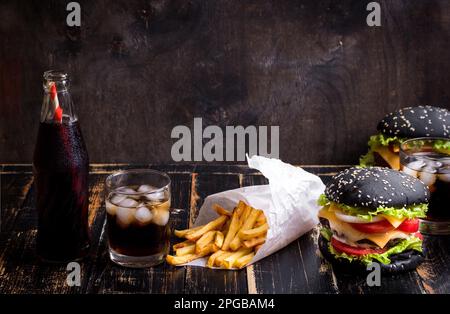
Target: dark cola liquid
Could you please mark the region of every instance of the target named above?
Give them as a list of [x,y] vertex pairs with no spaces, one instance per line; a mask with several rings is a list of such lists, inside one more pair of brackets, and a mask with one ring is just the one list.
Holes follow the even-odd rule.
[[39,256],[45,260],[54,261],[69,261],[78,259],[86,255],[89,247],[88,222],[88,211],[89,199],[88,186],[89,164],[88,155],[78,122],[64,119],[63,123],[41,123],[39,128],[33,163],[35,185],[37,190],[38,229],[37,240],[37,251]]
[[450,182],[443,181],[439,179],[437,179],[434,186],[430,187],[431,195],[429,206],[429,210],[427,214],[427,217],[432,220],[436,219],[437,220],[443,219],[450,220]]
[[[439,221],[442,220],[450,220],[450,160],[447,155],[431,152],[420,152],[413,154],[416,160],[406,165],[402,165],[402,170],[418,178],[428,186],[431,195],[426,219]],[[426,157],[433,160],[422,159]]]
[[152,223],[142,226],[134,223],[125,228],[118,223],[116,217],[109,214],[107,214],[108,236],[110,246],[116,253],[129,256],[148,256],[165,252],[167,250],[170,232],[168,224],[164,226],[160,226]]

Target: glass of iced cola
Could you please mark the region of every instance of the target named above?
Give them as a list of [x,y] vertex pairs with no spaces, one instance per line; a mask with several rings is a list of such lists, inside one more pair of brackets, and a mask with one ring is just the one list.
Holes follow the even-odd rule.
[[167,174],[158,171],[146,169],[120,171],[109,176],[106,180],[106,191],[105,202],[107,222],[106,226],[109,245],[109,252],[111,260],[117,264],[127,267],[140,268],[153,266],[163,262],[168,252],[170,233],[169,222],[171,198],[170,185],[171,181]]
[[431,196],[426,217],[421,220],[420,229],[421,233],[439,235],[450,234],[450,139],[444,138],[418,138],[405,141],[401,144],[400,155],[401,170],[408,174],[418,178],[428,186]]

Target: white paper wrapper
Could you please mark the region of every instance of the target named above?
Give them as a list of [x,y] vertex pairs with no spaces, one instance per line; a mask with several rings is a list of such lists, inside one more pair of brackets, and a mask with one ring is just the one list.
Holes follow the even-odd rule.
[[[222,192],[208,196],[204,201],[194,225],[196,226],[205,224],[218,217],[212,206],[216,203],[231,211],[237,204],[241,200],[255,208],[263,210],[269,223],[269,227],[266,242],[257,253],[251,263],[255,262],[279,250],[313,228],[318,222],[317,216],[319,208],[316,201],[324,191],[325,186],[319,177],[308,172],[299,167],[295,167],[276,159],[272,159],[259,156],[248,158],[249,167],[260,171],[269,181],[268,185],[251,186]],[[205,267],[207,258],[202,258],[186,264],[188,265]]]

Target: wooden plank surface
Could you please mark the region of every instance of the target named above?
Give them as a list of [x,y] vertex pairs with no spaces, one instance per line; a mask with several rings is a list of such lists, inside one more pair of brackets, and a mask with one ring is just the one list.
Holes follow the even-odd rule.
[[[94,262],[92,274],[89,280],[87,291],[93,293],[178,293],[183,291],[184,281],[184,269],[171,267],[166,264],[159,265],[148,269],[128,269],[114,265],[109,259],[104,221],[105,217],[104,212],[104,199],[102,198],[99,209],[102,213],[96,224],[96,233],[99,240],[99,245]],[[176,210],[171,219],[172,228],[186,227],[187,223],[189,198],[190,183],[191,177],[187,174],[183,174],[169,173],[172,181],[172,205]],[[101,183],[102,185],[107,175],[102,175]]]
[[425,262],[416,270],[420,278],[423,287],[426,293],[450,293],[450,249],[450,236],[444,237],[433,237],[425,237],[425,247],[427,248],[428,252]]
[[[66,269],[66,265],[53,265],[40,262],[35,251],[35,244],[37,220],[37,213],[35,209],[35,187],[31,186],[10,231],[8,233],[9,240],[4,250],[1,261],[2,268],[0,284],[0,293],[79,293],[82,291],[81,287],[69,287],[66,283],[67,274]],[[84,274],[88,273],[89,265],[82,263],[81,270]],[[88,276],[82,276],[82,282],[86,280]]]
[[[446,0],[425,1],[421,0],[396,1],[380,0],[382,27],[368,27],[366,23],[368,1],[306,0],[270,0],[248,1],[237,0],[143,1],[134,0],[96,1],[79,1],[83,12],[81,28],[65,27],[67,1],[43,0],[2,0],[1,18],[6,22],[0,30],[0,136],[0,161],[29,162],[33,152],[42,96],[42,71],[52,68],[69,70],[74,101],[92,161],[151,163],[172,161],[170,132],[177,124],[192,127],[194,117],[202,117],[204,126],[216,125],[225,130],[226,125],[280,125],[280,155],[286,161],[298,163],[354,163],[366,148],[368,136],[374,133],[378,120],[392,110],[415,104],[435,104],[450,108],[450,60],[447,56],[450,49],[450,2]],[[104,149],[106,144],[119,149]]]
[[[2,165],[0,173],[2,221],[0,236],[0,293],[229,293],[355,293],[359,294],[388,293],[450,293],[450,242],[449,237],[427,237],[425,241],[428,252],[426,260],[416,271],[389,277],[382,277],[381,287],[369,287],[364,277],[335,273],[330,265],[321,258],[317,248],[318,228],[314,229],[278,252],[241,271],[222,271],[193,267],[174,267],[164,264],[150,269],[134,270],[118,267],[109,261],[104,228],[104,181],[107,175],[118,169],[146,167],[167,171],[172,180],[172,200],[174,211],[171,220],[171,228],[184,228],[193,223],[206,196],[221,191],[249,185],[266,184],[267,180],[261,175],[243,166],[209,167],[205,165],[160,166],[115,164],[117,165],[92,165],[90,180],[90,208],[89,221],[92,232],[92,247],[89,256],[81,262],[82,277],[80,287],[69,287],[65,282],[68,273],[63,265],[51,265],[38,262],[35,253],[36,219],[35,196],[30,165]],[[345,167],[319,166],[304,167],[311,172],[320,174],[324,182],[337,171]],[[172,243],[179,241],[172,238]]]
[[[194,267],[189,267],[186,269],[185,288],[185,293],[247,293],[247,280],[245,270],[231,271]],[[239,174],[233,173],[228,173],[220,174],[194,173],[192,181],[191,195],[190,216],[191,222],[195,221],[199,210],[205,198],[209,195],[219,192],[240,187]]]
[[[253,272],[250,278],[255,278],[255,293],[337,293],[336,287],[332,283],[333,276],[331,266],[321,259],[318,252],[317,240],[318,228],[304,235],[277,253],[267,257],[254,265],[252,270],[247,270]],[[243,186],[267,184],[267,179],[261,175],[245,175],[243,178]],[[329,171],[332,169],[322,169],[322,171]]]

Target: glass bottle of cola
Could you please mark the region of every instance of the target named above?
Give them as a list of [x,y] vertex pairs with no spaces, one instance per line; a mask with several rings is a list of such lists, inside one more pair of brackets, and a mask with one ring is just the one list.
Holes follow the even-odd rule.
[[89,197],[88,186],[89,164],[88,155],[79,124],[70,95],[68,75],[61,71],[46,71],[44,75],[44,98],[42,106],[40,122],[33,160],[33,171],[36,190],[36,196],[38,216],[37,252],[41,259],[45,261],[63,262],[76,260],[85,256],[89,248],[88,213]]

